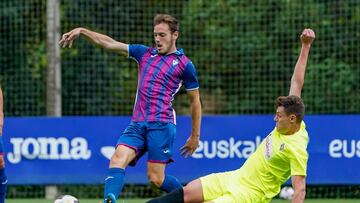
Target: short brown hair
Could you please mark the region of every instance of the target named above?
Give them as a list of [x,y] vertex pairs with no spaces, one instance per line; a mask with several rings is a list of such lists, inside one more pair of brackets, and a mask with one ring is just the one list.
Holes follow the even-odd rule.
[[154,26],[155,26],[159,24],[164,23],[168,24],[171,32],[179,31],[179,24],[178,20],[174,17],[168,14],[157,14],[154,18]]
[[284,107],[284,112],[285,110],[286,115],[295,114],[297,119],[297,123],[299,123],[303,120],[305,112],[305,106],[301,98],[297,96],[292,95],[290,96],[281,96],[276,99],[276,108],[281,106]]

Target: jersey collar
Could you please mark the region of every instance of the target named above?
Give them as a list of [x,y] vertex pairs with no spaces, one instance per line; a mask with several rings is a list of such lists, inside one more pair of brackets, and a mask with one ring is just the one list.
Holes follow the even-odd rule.
[[[168,55],[174,54],[178,56],[184,55],[184,52],[182,48],[178,48],[176,52],[169,54]],[[158,54],[158,51],[155,47],[151,52],[152,55],[154,55]]]

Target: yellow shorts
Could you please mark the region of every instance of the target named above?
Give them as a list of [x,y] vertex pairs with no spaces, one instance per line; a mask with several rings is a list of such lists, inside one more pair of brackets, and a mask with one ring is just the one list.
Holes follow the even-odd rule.
[[216,203],[267,203],[271,201],[271,199],[266,198],[264,194],[260,192],[250,189],[243,185],[239,183],[238,179],[236,175],[236,171],[228,171],[230,172],[218,173],[214,173],[200,178],[202,186],[203,194],[204,198],[204,202],[209,201]]

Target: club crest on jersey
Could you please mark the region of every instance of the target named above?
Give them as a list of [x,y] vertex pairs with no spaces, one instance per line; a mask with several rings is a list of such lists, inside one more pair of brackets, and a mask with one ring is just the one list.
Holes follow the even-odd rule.
[[280,146],[280,150],[279,148],[280,151],[284,151],[285,147],[285,144],[283,142]]
[[179,60],[178,59],[174,59],[172,62],[172,65],[175,66],[179,63]]

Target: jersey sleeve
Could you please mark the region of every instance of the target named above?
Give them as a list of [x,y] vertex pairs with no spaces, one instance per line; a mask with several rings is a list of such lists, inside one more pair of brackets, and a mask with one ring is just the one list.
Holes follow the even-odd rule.
[[144,46],[146,45],[134,44],[130,44],[128,47],[129,51],[128,49],[129,56],[128,57],[135,60],[135,61],[139,62],[143,56],[149,48],[150,47]]
[[189,63],[186,65],[183,77],[184,85],[186,90],[192,90],[197,89],[199,88],[199,84],[195,68],[192,62],[190,60]]
[[297,175],[306,176],[307,174],[307,170],[308,152],[307,154],[306,148],[298,147],[291,151],[290,161],[290,165],[291,175]]

